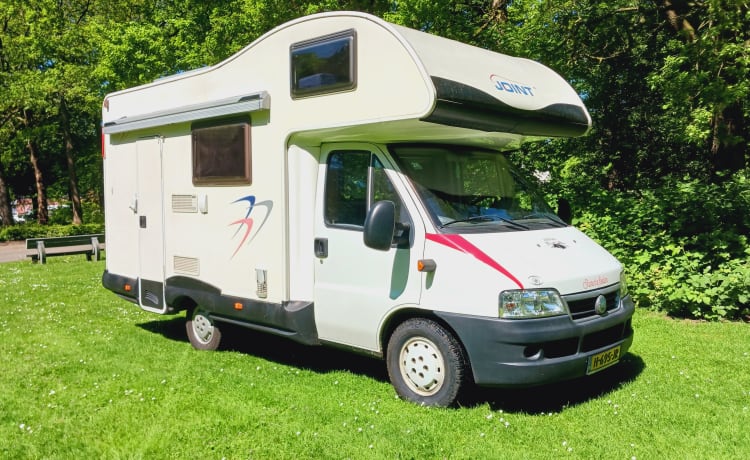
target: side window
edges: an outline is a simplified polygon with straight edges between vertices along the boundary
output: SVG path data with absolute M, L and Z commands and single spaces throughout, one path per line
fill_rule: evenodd
M 373 168 L 372 176 L 373 188 L 373 194 L 372 203 L 379 201 L 391 201 L 395 204 L 396 210 L 396 219 L 398 223 L 409 223 L 408 215 L 402 202 L 392 183 L 386 174 L 382 164 L 377 157 L 373 156 L 372 164 Z
M 364 151 L 337 151 L 330 154 L 328 158 L 325 192 L 325 222 L 329 225 L 345 225 L 363 227 L 367 209 L 367 178 L 370 159 L 370 152 Z
M 340 226 L 354 226 L 360 229 L 363 227 L 367 211 L 374 202 L 384 200 L 392 201 L 396 206 L 396 216 L 399 224 L 409 224 L 408 214 L 390 179 L 386 175 L 384 167 L 378 158 L 367 151 L 337 151 L 331 153 L 328 158 L 325 192 L 325 221 L 327 225 Z
M 246 119 L 235 119 L 222 121 L 202 122 L 195 123 L 192 127 L 192 151 L 193 185 L 243 185 L 251 183 L 251 161 L 250 122 Z
M 294 99 L 298 98 L 353 89 L 356 87 L 356 62 L 355 58 L 356 36 L 354 29 L 314 39 L 293 44 L 290 51 L 291 87 L 291 94 Z

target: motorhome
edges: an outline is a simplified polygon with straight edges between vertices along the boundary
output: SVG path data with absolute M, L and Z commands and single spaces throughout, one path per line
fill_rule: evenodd
M 493 52 L 387 22 L 359 12 L 335 12 L 302 17 L 275 28 L 223 62 L 106 95 L 102 115 L 107 247 L 103 286 L 145 310 L 160 314 L 186 313 L 186 333 L 196 349 L 217 349 L 224 325 L 231 324 L 285 337 L 303 344 L 339 347 L 383 358 L 398 396 L 421 404 L 443 406 L 454 404 L 467 383 L 495 387 L 539 385 L 586 376 L 615 364 L 631 345 L 634 306 L 623 277 L 623 267 L 611 254 L 553 212 L 536 190 L 534 176 L 527 177 L 512 165 L 512 151 L 529 141 L 585 135 L 592 121 L 580 97 L 562 77 L 540 63 Z

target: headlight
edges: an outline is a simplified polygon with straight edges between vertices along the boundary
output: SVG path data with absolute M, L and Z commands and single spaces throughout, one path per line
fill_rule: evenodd
M 620 282 L 619 295 L 620 299 L 621 299 L 628 295 L 627 278 L 627 277 L 624 271 L 620 273 Z
M 527 318 L 532 318 L 563 315 L 568 314 L 567 308 L 559 294 L 556 290 L 510 290 L 501 292 L 499 302 L 499 317 L 504 318 L 518 319 Z

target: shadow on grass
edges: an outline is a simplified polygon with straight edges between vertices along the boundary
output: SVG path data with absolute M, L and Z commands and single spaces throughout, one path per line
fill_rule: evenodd
M 567 408 L 603 397 L 637 378 L 645 368 L 645 364 L 639 356 L 628 353 L 613 367 L 593 375 L 578 379 L 541 386 L 525 388 L 484 388 L 468 384 L 460 401 L 461 407 L 474 407 L 488 403 L 492 409 L 512 413 L 543 414 L 559 412 Z M 320 373 L 343 371 L 371 378 L 389 384 L 385 362 L 379 359 L 329 347 L 310 346 L 302 345 L 284 338 L 227 324 L 222 324 L 222 340 L 221 351 L 232 351 L 254 356 L 280 364 L 306 369 Z M 152 321 L 137 325 L 145 330 L 161 335 L 168 339 L 188 343 L 184 315 L 169 319 Z
M 517 413 L 537 414 L 541 415 L 559 412 L 567 408 L 600 398 L 635 380 L 645 370 L 645 364 L 640 357 L 631 353 L 626 353 L 617 365 L 593 375 L 562 382 L 535 387 L 519 388 L 485 388 L 471 387 L 466 391 L 461 404 L 470 407 L 488 403 L 494 411 L 501 409 L 506 412 Z
M 384 362 L 376 358 L 329 347 L 303 345 L 285 338 L 228 324 L 221 323 L 222 339 L 220 351 L 233 351 L 255 356 L 270 361 L 322 373 L 337 371 L 347 371 L 354 374 L 366 376 L 384 382 L 389 382 Z M 151 321 L 139 324 L 142 329 L 159 334 L 171 340 L 183 342 L 188 342 L 185 326 L 185 316 L 181 315 L 170 319 Z
M 159 334 L 168 339 L 181 342 L 188 342 L 185 325 L 185 319 L 184 314 L 166 319 L 149 321 L 144 323 L 137 324 L 137 326 L 149 332 Z

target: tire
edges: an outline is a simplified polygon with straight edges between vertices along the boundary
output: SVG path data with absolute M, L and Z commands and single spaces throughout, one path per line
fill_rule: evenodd
M 221 331 L 214 323 L 207 312 L 199 308 L 195 308 L 187 311 L 186 329 L 189 340 L 191 344 L 195 349 L 202 350 L 214 350 L 218 349 L 221 339 Z
M 451 333 L 434 321 L 422 318 L 414 318 L 404 322 L 395 329 L 388 341 L 386 360 L 388 372 L 392 384 L 401 398 L 421 405 L 445 407 L 454 405 L 468 374 L 468 364 L 462 346 Z

